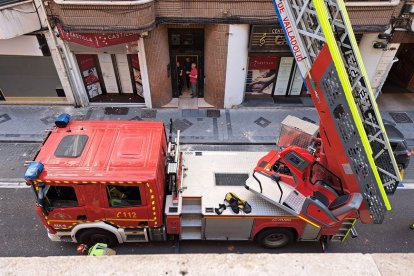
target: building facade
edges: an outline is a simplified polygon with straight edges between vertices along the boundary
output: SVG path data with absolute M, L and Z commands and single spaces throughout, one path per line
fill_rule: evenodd
M 195 63 L 198 71 L 196 107 L 209 106 L 230 108 L 239 105 L 246 99 L 268 99 L 276 102 L 308 96 L 303 82 L 290 51 L 270 0 L 146 0 L 124 1 L 44 0 L 40 3 L 47 15 L 49 32 L 45 34 L 55 64 L 64 71 L 57 70 L 65 101 L 78 106 L 103 103 L 120 104 L 131 104 L 149 107 L 171 106 L 187 88 L 186 72 L 190 63 Z M 375 91 L 380 89 L 391 68 L 401 43 L 388 38 L 383 42 L 379 41 L 379 35 L 388 32 L 392 20 L 400 17 L 407 3 L 399 0 L 385 1 L 354 1 L 346 3 L 354 30 L 360 42 L 360 48 Z M 387 44 L 382 49 L 376 43 Z

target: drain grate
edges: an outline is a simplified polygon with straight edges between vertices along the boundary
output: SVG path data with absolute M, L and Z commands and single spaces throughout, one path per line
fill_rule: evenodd
M 247 179 L 248 179 L 249 175 L 247 174 L 227 173 L 215 173 L 215 176 L 216 186 L 244 186 Z
M 106 115 L 127 115 L 129 111 L 129 108 L 125 107 L 106 107 L 104 113 Z
M 413 122 L 410 117 L 409 117 L 407 113 L 403 112 L 389 112 L 389 113 L 393 119 L 396 123 L 413 123 Z

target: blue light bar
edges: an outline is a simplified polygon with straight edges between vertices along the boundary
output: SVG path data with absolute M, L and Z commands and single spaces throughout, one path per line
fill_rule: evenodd
M 63 113 L 57 117 L 55 121 L 55 125 L 59 128 L 65 128 L 69 122 L 71 117 L 69 114 Z
M 31 162 L 26 171 L 24 176 L 25 180 L 33 180 L 38 178 L 44 167 L 44 166 L 42 163 L 38 162 Z

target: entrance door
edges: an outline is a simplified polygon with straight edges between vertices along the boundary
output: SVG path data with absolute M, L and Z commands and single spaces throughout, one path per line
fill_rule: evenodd
M 204 97 L 204 29 L 194 28 L 189 29 L 169 29 L 169 39 L 171 76 L 173 97 L 179 97 L 179 84 L 178 75 L 176 67 L 178 61 L 184 70 L 183 83 L 183 89 L 187 89 L 185 70 L 185 62 L 188 57 L 190 61 L 196 63 L 198 71 L 198 97 Z

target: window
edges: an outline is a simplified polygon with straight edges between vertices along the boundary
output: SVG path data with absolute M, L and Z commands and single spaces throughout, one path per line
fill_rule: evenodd
M 107 192 L 109 204 L 110 207 L 121 207 L 136 206 L 140 206 L 141 204 L 141 198 L 140 194 L 139 187 L 135 186 L 124 186 L 112 185 L 108 185 L 107 188 Z
M 82 153 L 86 144 L 88 137 L 87 135 L 68 135 L 63 138 L 59 144 L 55 152 L 55 156 L 58 157 L 70 157 L 74 158 L 79 157 Z
M 78 203 L 75 191 L 73 187 L 67 186 L 50 186 L 46 185 L 44 189 L 45 200 L 44 201 L 45 207 L 54 208 L 74 207 L 78 206 Z

